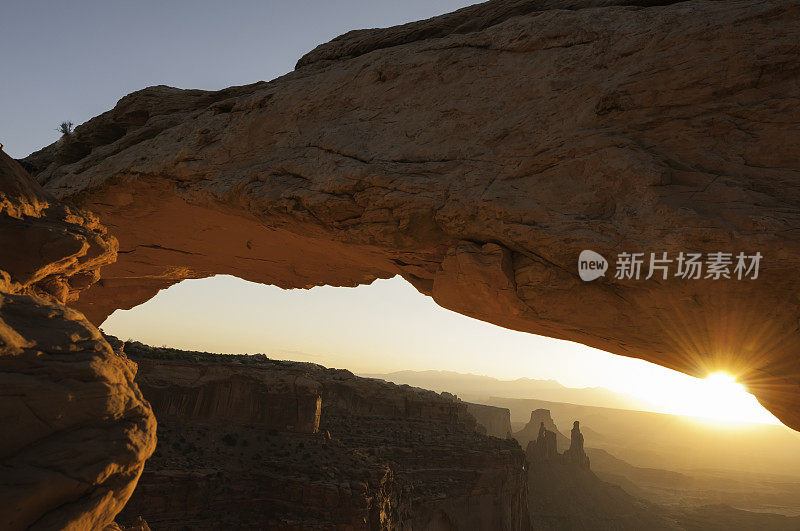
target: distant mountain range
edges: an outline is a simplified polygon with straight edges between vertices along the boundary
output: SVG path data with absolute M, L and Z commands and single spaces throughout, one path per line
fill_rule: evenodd
M 360 376 L 378 378 L 398 384 L 405 384 L 441 392 L 445 391 L 473 400 L 478 397 L 486 398 L 491 396 L 524 399 L 531 399 L 623 409 L 642 410 L 650 409 L 644 401 L 640 401 L 628 395 L 618 393 L 602 387 L 573 388 L 567 387 L 552 379 L 542 380 L 523 378 L 512 380 L 502 380 L 492 377 L 448 371 L 415 371 L 408 370 L 382 374 L 360 374 Z

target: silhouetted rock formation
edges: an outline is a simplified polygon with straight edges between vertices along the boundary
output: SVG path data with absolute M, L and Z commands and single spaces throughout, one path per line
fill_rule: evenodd
M 530 442 L 536 441 L 540 435 L 542 426 L 547 430 L 552 433 L 556 443 L 556 447 L 559 452 L 565 451 L 570 446 L 570 440 L 561 433 L 556 426 L 552 418 L 550 411 L 546 409 L 536 409 L 531 412 L 530 421 L 519 431 L 511 434 L 520 444 L 525 449 Z
M 0 151 L 0 331 L 0 452 L 0 529 L 101 529 L 111 524 L 131 494 L 146 460 L 155 448 L 155 418 L 134 382 L 137 365 L 115 354 L 98 330 L 78 312 L 63 306 L 98 278 L 98 269 L 115 257 L 116 243 L 91 214 L 59 202 L 41 189 L 16 162 Z
M 571 438 L 570 447 L 563 453 L 563 458 L 566 463 L 586 469 L 590 468 L 589 459 L 584 450 L 584 438 L 580 431 L 579 425 L 579 421 L 575 420 L 571 432 Z
M 563 454 L 559 454 L 557 447 L 557 432 L 547 429 L 545 422 L 542 419 L 536 439 L 528 443 L 526 450 L 526 454 L 533 464 L 542 463 L 554 463 L 558 462 L 580 468 L 589 469 L 589 460 L 584 450 L 584 440 L 579 428 L 579 421 L 575 421 L 571 433 L 571 443 L 569 447 Z M 545 410 L 537 410 L 537 412 L 546 412 L 548 420 L 550 418 L 549 411 Z M 539 413 L 536 418 L 542 418 L 543 414 Z
M 524 453 L 515 442 L 482 435 L 466 404 L 452 395 L 358 377 L 349 372 L 306 363 L 278 362 L 262 356 L 227 356 L 153 348 L 134 342 L 123 345 L 127 355 L 141 364 L 137 380 L 146 396 L 153 395 L 153 408 L 160 420 L 159 444 L 119 522 L 124 523 L 141 516 L 155 529 L 285 528 L 422 529 L 529 529 Z M 318 432 L 297 429 L 314 409 L 302 407 L 313 397 L 322 400 Z M 282 421 L 270 422 L 267 417 L 274 412 Z
M 528 459 L 528 502 L 533 529 L 620 531 L 665 530 L 727 531 L 731 529 L 753 529 L 777 531 L 786 531 L 798 529 L 800 517 L 787 517 L 783 515 L 742 511 L 726 505 L 695 507 L 677 507 L 662 505 L 636 498 L 617 485 L 602 481 L 589 469 L 589 460 L 584 451 L 583 440 L 578 421 L 574 421 L 570 448 L 560 455 L 555 451 L 555 433 L 549 430 L 541 422 L 539 436 L 528 445 L 526 452 Z
M 553 462 L 559 460 L 559 454 L 557 450 L 556 434 L 546 429 L 544 423 L 541 422 L 537 439 L 528 443 L 526 451 L 526 455 L 535 463 Z
M 537 439 L 529 443 L 526 450 L 529 464 L 528 484 L 529 492 L 528 504 L 534 529 L 581 529 L 606 530 L 677 529 L 660 509 L 635 499 L 620 488 L 600 481 L 589 469 L 589 462 L 583 449 L 583 438 L 576 420 L 572 430 L 572 441 L 569 449 L 562 454 L 557 453 L 555 432 L 549 430 L 541 422 Z
M 485 430 L 487 435 L 502 438 L 506 438 L 511 436 L 510 412 L 508 408 L 503 408 L 473 403 L 465 402 L 468 411 Z

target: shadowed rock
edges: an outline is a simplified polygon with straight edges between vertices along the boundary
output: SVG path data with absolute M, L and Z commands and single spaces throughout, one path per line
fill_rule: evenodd
M 0 239 L 3 245 L 0 255 L 0 423 L 5 431 L 0 440 L 0 528 L 7 530 L 36 529 L 101 529 L 112 522 L 133 491 L 146 459 L 155 450 L 155 418 L 134 381 L 137 365 L 115 354 L 98 331 L 81 313 L 61 305 L 98 278 L 97 268 L 113 259 L 117 244 L 91 214 L 61 203 L 47 194 L 8 156 L 0 152 Z
M 486 434 L 492 436 L 500 438 L 506 438 L 511 436 L 511 432 L 510 413 L 509 409 L 480 404 L 465 402 L 467 410 L 486 431 Z
M 150 460 L 135 493 L 117 521 L 128 524 L 141 515 L 154 529 L 336 529 L 447 529 L 530 530 L 526 498 L 525 457 L 515 441 L 484 436 L 469 411 L 470 406 L 451 395 L 354 375 L 348 371 L 307 363 L 270 360 L 263 356 L 218 355 L 149 347 L 136 342 L 126 342 L 124 352 L 139 363 L 138 383 L 151 401 L 160 422 L 158 450 Z M 315 406 L 321 395 L 321 419 L 309 405 L 311 396 Z M 303 429 L 309 417 L 319 422 L 319 429 Z
M 533 463 L 544 463 L 557 462 L 560 455 L 557 450 L 556 437 L 556 433 L 546 429 L 544 422 L 541 422 L 537 438 L 529 443 L 526 449 L 526 453 Z
M 587 469 L 590 468 L 589 459 L 584 450 L 584 438 L 580 431 L 579 421 L 575 420 L 571 432 L 571 439 L 570 446 L 563 455 L 564 461 L 572 465 Z
M 552 432 L 556 442 L 557 449 L 562 452 L 569 447 L 570 441 L 557 428 L 548 409 L 537 409 L 530 412 L 532 413 L 529 421 L 520 431 L 513 433 L 513 437 L 519 442 L 522 447 L 526 447 L 530 442 L 535 441 L 541 434 L 542 426 L 548 431 Z

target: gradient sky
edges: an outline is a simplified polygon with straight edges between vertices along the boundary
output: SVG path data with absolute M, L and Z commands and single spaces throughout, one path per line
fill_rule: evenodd
M 354 289 L 322 287 L 306 291 L 255 285 L 229 276 L 181 283 L 134 310 L 116 312 L 103 327 L 123 339 L 134 338 L 153 344 L 223 352 L 264 352 L 274 357 L 311 361 L 361 372 L 384 372 L 403 369 L 444 369 L 508 378 L 554 378 L 569 386 L 601 386 L 651 400 L 654 410 L 722 417 L 775 422 L 750 396 L 718 379 L 713 385 L 645 362 L 615 356 L 580 345 L 509 331 L 441 309 L 398 277 Z M 217 1 L 177 0 L 142 1 L 101 0 L 93 1 L 5 1 L 0 12 L 0 47 L 4 74 L 0 88 L 0 141 L 9 155 L 20 158 L 58 139 L 57 124 L 66 119 L 78 124 L 113 107 L 119 98 L 142 87 L 163 84 L 184 88 L 215 89 L 274 78 L 292 70 L 297 59 L 317 45 L 351 29 L 387 26 L 434 16 L 473 3 L 465 0 L 368 0 Z
M 134 338 L 153 345 L 231 353 L 264 353 L 273 358 L 309 361 L 332 367 L 346 368 L 357 373 L 379 373 L 400 370 L 451 370 L 508 379 L 520 378 L 555 379 L 570 387 L 606 387 L 650 403 L 650 410 L 732 421 L 778 422 L 737 384 L 718 380 L 704 381 L 640 360 L 617 356 L 574 343 L 511 331 L 443 309 L 399 277 L 353 288 L 323 286 L 305 290 L 288 290 L 248 282 L 228 275 L 205 279 L 188 280 L 163 291 L 152 300 L 132 310 L 115 312 L 103 325 L 103 329 L 125 340 Z
M 72 1 L 5 0 L 0 9 L 0 44 L 3 72 L 0 88 L 0 141 L 9 155 L 20 158 L 58 139 L 57 126 L 63 119 L 79 124 L 113 107 L 122 96 L 148 86 L 163 84 L 183 88 L 215 89 L 272 79 L 293 70 L 296 60 L 316 46 L 352 29 L 389 26 L 439 15 L 473 3 L 467 0 L 230 0 L 226 2 L 198 0 L 78 0 Z

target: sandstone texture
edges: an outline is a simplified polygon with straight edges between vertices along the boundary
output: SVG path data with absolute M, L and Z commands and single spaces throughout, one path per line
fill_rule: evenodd
M 800 429 L 800 348 L 798 282 L 800 201 L 798 149 L 800 145 L 800 3 L 796 0 L 658 1 L 544 1 L 496 0 L 429 20 L 388 29 L 351 32 L 303 56 L 296 70 L 275 80 L 213 92 L 153 87 L 128 95 L 112 110 L 78 127 L 69 140 L 32 154 L 25 161 L 48 191 L 95 211 L 121 241 L 120 257 L 77 304 L 97 324 L 117 308 L 131 308 L 177 281 L 223 273 L 288 288 L 326 284 L 351 286 L 399 274 L 446 308 L 509 328 L 579 342 L 618 354 L 641 358 L 700 377 L 719 369 L 734 373 L 785 424 Z M 689 279 L 655 276 L 649 280 L 615 279 L 613 265 L 603 278 L 584 284 L 577 275 L 577 256 L 588 248 L 614 261 L 618 253 L 742 253 L 763 255 L 758 279 Z
M 140 365 L 137 380 L 146 396 L 159 395 L 151 402 L 159 422 L 159 445 L 153 457 L 149 460 L 135 493 L 118 520 L 121 524 L 135 523 L 140 516 L 155 529 L 221 529 L 455 529 L 518 530 L 529 529 L 524 453 L 516 442 L 482 435 L 464 403 L 450 395 L 358 377 L 349 372 L 306 363 L 272 361 L 263 356 L 231 356 L 153 348 L 136 342 L 119 347 Z M 265 424 L 262 414 L 278 405 L 295 412 L 290 404 L 303 404 L 308 392 L 321 399 L 321 416 L 317 416 L 318 430 L 300 430 L 290 423 Z M 200 399 L 191 373 L 204 375 Z M 259 395 L 260 408 L 252 408 L 249 392 Z M 186 403 L 180 415 L 172 414 L 177 403 Z M 213 410 L 218 415 L 199 414 L 195 412 Z M 302 381 L 304 386 L 282 385 Z M 220 405 L 211 406 L 212 396 Z
M 3 251 L 0 261 L 0 289 L 5 292 L 34 295 L 62 303 L 74 302 L 79 292 L 87 288 L 100 278 L 99 268 L 115 261 L 118 241 L 109 235 L 93 214 L 63 203 L 44 191 L 15 160 L 0 151 L 0 247 Z
M 238 424 L 260 428 L 302 433 L 315 433 L 319 430 L 322 386 L 301 372 L 255 371 L 247 366 L 200 364 L 191 361 L 167 363 L 145 358 L 138 361 L 139 375 L 137 382 L 156 412 L 160 421 L 170 422 L 177 421 L 211 425 Z
M 145 461 L 155 449 L 155 418 L 134 381 L 137 365 L 115 354 L 96 328 L 77 311 L 63 306 L 98 277 L 98 268 L 113 259 L 117 244 L 91 214 L 63 204 L 48 195 L 7 155 L 0 153 L 0 239 L 3 245 L 0 255 L 0 423 L 5 431 L 0 439 L 0 528 L 7 530 L 38 529 L 101 529 L 112 523 L 132 492 Z

